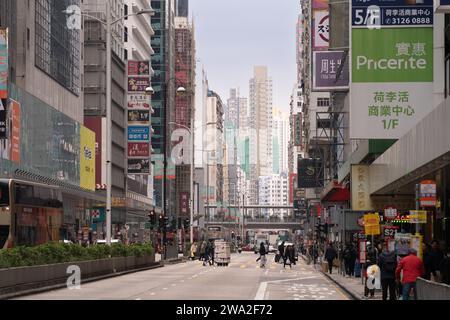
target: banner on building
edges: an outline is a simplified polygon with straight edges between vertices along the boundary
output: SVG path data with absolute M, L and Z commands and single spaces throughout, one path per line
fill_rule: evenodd
M 315 159 L 308 158 L 306 159 L 298 159 L 298 188 L 314 188 L 323 186 L 323 179 L 322 160 L 314 158 Z
M 137 93 L 133 94 L 128 94 L 127 97 L 127 107 L 129 110 L 132 109 L 150 109 L 150 105 L 149 100 L 150 100 L 149 96 L 144 93 Z
M 303 120 L 302 113 L 297 113 L 299 114 L 294 115 L 294 146 L 302 146 L 302 137 L 303 129 L 302 131 L 303 125 Z
M 347 53 L 343 51 L 316 51 L 313 56 L 313 91 L 348 90 L 349 86 L 349 58 Z
M 138 157 L 136 158 L 149 157 L 150 155 L 150 147 L 149 143 L 135 143 L 129 142 L 128 145 L 128 157 L 133 158 Z
M 102 116 L 84 116 L 84 125 L 95 133 L 95 178 L 96 187 L 98 184 L 100 187 L 105 184 L 105 179 L 102 179 L 102 171 L 106 167 L 102 163 L 102 151 L 106 151 L 102 149 L 103 143 L 102 144 L 103 131 L 102 129 L 106 130 L 105 126 L 102 126 Z
M 327 50 L 329 46 L 329 13 L 328 9 L 324 10 L 313 10 L 313 34 L 312 39 L 313 47 L 313 51 L 323 50 Z
M 8 28 L 0 28 L 0 99 L 8 99 L 8 70 L 9 66 L 8 47 Z M 6 107 L 6 104 L 3 105 Z
M 295 180 L 297 176 L 298 175 L 294 173 L 290 173 L 289 176 L 289 203 L 291 203 L 292 204 L 294 200 L 295 181 Z
M 149 125 L 150 123 L 150 114 L 149 110 L 128 110 L 128 124 L 136 124 Z
M 143 158 L 144 159 L 128 159 L 128 163 L 127 170 L 128 174 L 140 174 L 138 175 L 146 174 L 150 174 L 150 159 L 146 158 L 147 159 Z
M 7 113 L 7 99 L 0 99 L 0 140 L 6 140 L 7 138 L 7 123 L 6 119 Z
M 162 154 L 155 154 L 153 155 L 152 156 L 152 162 L 154 162 L 154 173 L 153 173 L 155 180 L 163 180 L 164 174 L 164 155 Z M 175 177 L 176 171 L 175 164 L 171 157 L 167 158 L 166 171 L 166 180 L 175 180 L 176 176 Z
M 20 158 L 21 152 L 20 148 L 21 144 L 20 142 L 21 122 L 21 107 L 20 103 L 16 101 L 11 99 L 10 102 L 10 106 L 12 122 L 11 133 L 11 158 L 10 160 L 17 164 L 20 164 Z
M 419 202 L 421 207 L 435 207 L 437 199 L 436 194 L 436 182 L 432 180 L 425 180 L 420 182 L 419 189 Z
M 180 205 L 180 212 L 182 216 L 188 215 L 189 211 L 189 205 L 190 197 L 189 192 L 180 192 L 180 199 L 179 197 Z
M 433 98 L 433 4 L 431 0 L 415 1 L 395 0 L 391 1 L 371 0 L 364 2 L 353 0 L 351 42 L 352 53 L 350 131 L 350 139 L 397 139 L 404 135 L 426 115 L 431 111 Z
M 133 61 L 129 60 L 128 63 L 128 75 L 131 76 L 150 76 L 150 62 L 148 61 Z
M 369 171 L 369 165 L 351 165 L 351 194 L 352 210 L 358 211 L 373 210 L 372 202 L 370 196 Z
M 128 129 L 128 140 L 131 141 L 142 141 L 149 142 L 150 140 L 150 130 L 149 126 L 129 126 Z
M 415 224 L 426 224 L 427 222 L 427 211 L 423 210 L 410 210 L 410 223 Z
M 95 157 L 95 133 L 83 126 L 80 126 L 80 187 L 93 191 L 95 191 L 96 180 L 95 175 L 95 168 L 96 164 Z
M 378 235 L 381 233 L 380 230 L 380 218 L 378 214 L 368 214 L 364 215 L 364 226 L 365 234 L 368 235 Z

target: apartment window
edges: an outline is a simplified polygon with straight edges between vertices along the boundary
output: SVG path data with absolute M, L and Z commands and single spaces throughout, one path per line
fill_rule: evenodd
M 128 41 L 128 29 L 126 26 L 124 29 L 124 42 L 127 43 Z
M 125 4 L 124 7 L 124 14 L 125 16 L 128 15 L 128 5 Z M 128 20 L 128 17 L 123 18 L 126 20 Z
M 317 98 L 317 106 L 320 107 L 328 107 L 329 105 L 329 98 Z
M 36 44 L 35 49 L 35 66 L 46 73 L 61 85 L 75 94 L 79 95 L 80 85 L 80 30 L 69 30 L 67 27 L 67 17 L 63 11 L 70 5 L 80 5 L 80 0 L 36 0 L 35 19 L 35 40 Z

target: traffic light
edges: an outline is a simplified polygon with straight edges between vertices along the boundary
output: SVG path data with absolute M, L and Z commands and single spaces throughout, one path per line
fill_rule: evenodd
M 160 231 L 165 230 L 165 219 L 163 215 L 159 215 L 159 220 L 158 223 L 159 221 L 158 225 Z
M 190 220 L 189 219 L 185 219 L 184 222 L 184 229 L 188 229 L 190 226 Z
M 234 239 L 235 239 L 235 234 L 233 230 L 231 233 L 231 238 Z
M 148 216 L 149 216 L 149 221 L 152 226 L 156 225 L 156 215 L 154 210 L 151 210 Z

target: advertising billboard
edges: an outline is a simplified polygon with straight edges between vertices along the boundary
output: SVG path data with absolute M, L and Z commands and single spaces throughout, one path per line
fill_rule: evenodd
M 149 110 L 128 110 L 128 124 L 136 124 L 149 125 L 150 117 L 150 115 Z
M 21 116 L 20 103 L 16 101 L 11 99 L 10 102 L 10 107 L 12 116 L 11 139 L 11 159 L 9 159 L 17 164 L 21 163 L 20 162 L 20 142 L 21 120 Z
M 327 50 L 329 46 L 329 14 L 328 10 L 318 10 L 313 12 L 313 35 L 312 39 L 313 43 L 313 51 L 322 50 Z
M 148 77 L 128 77 L 128 92 L 145 92 L 145 89 L 150 86 L 150 78 Z
M 150 76 L 150 62 L 148 61 L 130 61 L 132 60 L 128 61 L 128 75 L 131 76 Z
M 351 34 L 352 66 L 351 77 L 350 139 L 397 139 L 405 134 L 431 111 L 433 98 L 433 35 L 432 16 L 427 18 L 432 10 L 432 2 L 428 0 L 419 1 L 409 0 L 396 0 L 392 1 L 374 0 L 362 2 L 353 0 L 352 16 L 353 24 Z M 399 16 L 401 21 L 393 20 L 392 16 Z M 377 18 L 380 13 L 382 18 Z
M 373 210 L 373 205 L 370 196 L 369 170 L 369 165 L 351 165 L 351 201 L 353 210 L 358 211 Z
M 7 99 L 8 97 L 7 87 L 8 83 L 8 28 L 0 28 L 0 99 Z
M 129 126 L 128 129 L 128 140 L 131 141 L 149 141 L 150 137 L 150 128 L 147 126 Z
M 128 174 L 138 174 L 142 175 L 143 174 L 150 174 L 150 159 L 146 158 L 142 158 L 144 159 L 128 159 L 128 163 L 127 170 Z
M 85 116 L 84 121 L 84 125 L 95 133 L 95 161 L 96 163 L 95 168 L 96 184 L 102 185 L 106 182 L 103 180 L 102 182 L 102 169 L 105 167 L 102 164 L 102 149 L 102 118 L 101 116 Z
M 130 109 L 149 109 L 150 105 L 149 101 L 150 99 L 146 94 L 142 93 L 137 93 L 135 94 L 128 94 L 127 97 L 127 108 Z
M 128 145 L 128 157 L 132 158 L 133 157 L 149 157 L 150 155 L 150 147 L 149 143 L 133 143 L 129 142 Z
M 80 187 L 93 191 L 95 191 L 95 168 L 96 164 L 95 159 L 95 133 L 83 126 L 80 126 Z
M 294 115 L 294 146 L 302 146 L 302 136 L 303 120 L 302 113 L 297 113 L 299 114 Z
M 349 68 L 348 55 L 343 51 L 315 51 L 313 57 L 313 91 L 346 90 L 349 88 Z
M 321 159 L 311 159 L 298 159 L 298 188 L 314 188 L 323 186 L 323 176 L 322 163 Z

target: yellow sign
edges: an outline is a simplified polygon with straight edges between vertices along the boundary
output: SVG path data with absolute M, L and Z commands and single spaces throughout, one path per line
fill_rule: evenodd
M 95 191 L 95 133 L 83 126 L 80 126 L 80 187 L 93 191 Z
M 372 201 L 370 197 L 369 169 L 369 165 L 351 165 L 351 191 L 352 209 L 356 211 L 375 210 L 373 207 Z
M 423 210 L 410 210 L 410 223 L 421 224 L 426 224 L 427 222 L 427 211 Z
M 364 215 L 364 222 L 365 234 L 368 235 L 377 235 L 381 234 L 380 227 L 380 219 L 378 214 L 368 214 Z

